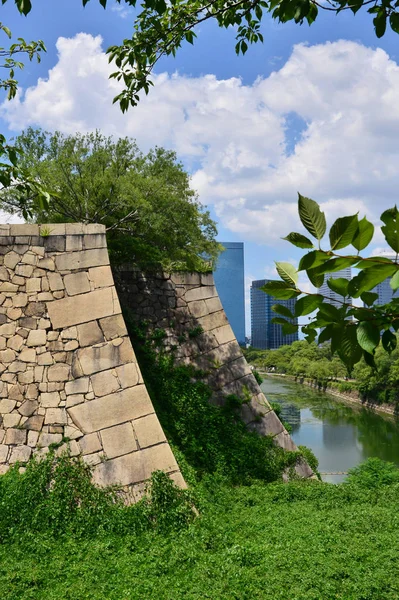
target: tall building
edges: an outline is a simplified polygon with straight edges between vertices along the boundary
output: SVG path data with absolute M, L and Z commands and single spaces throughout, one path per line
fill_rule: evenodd
M 244 244 L 241 242 L 219 242 L 226 248 L 219 257 L 214 272 L 214 277 L 215 283 L 219 296 L 228 319 L 239 344 L 245 345 L 245 310 L 244 287 Z
M 319 288 L 318 293 L 325 297 L 325 301 L 339 308 L 342 306 L 342 296 L 331 290 L 327 284 L 327 280 L 332 279 L 344 278 L 350 281 L 352 277 L 351 272 L 351 266 L 346 268 L 332 273 L 327 273 L 325 276 L 325 280 L 322 286 Z
M 274 349 L 278 348 L 282 345 L 288 345 L 298 340 L 298 331 L 287 335 L 283 335 L 281 324 L 272 323 L 272 318 L 279 316 L 270 308 L 275 304 L 280 304 L 287 307 L 294 314 L 296 300 L 295 298 L 287 300 L 278 300 L 259 289 L 264 286 L 269 280 L 257 280 L 252 282 L 250 291 L 251 297 L 251 324 L 252 330 L 251 343 L 252 347 L 260 349 Z M 296 318 L 291 321 L 296 324 L 298 323 Z

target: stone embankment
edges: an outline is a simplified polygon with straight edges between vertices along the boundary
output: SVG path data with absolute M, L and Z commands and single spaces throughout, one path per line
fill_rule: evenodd
M 131 309 L 131 314 L 139 321 L 146 321 L 150 331 L 160 330 L 164 335 L 162 342 L 164 350 L 173 352 L 177 363 L 191 365 L 203 372 L 204 380 L 210 387 L 213 392 L 213 402 L 222 404 L 227 395 L 235 394 L 248 401 L 242 405 L 241 415 L 249 429 L 255 430 L 262 435 L 271 435 L 277 445 L 287 450 L 297 450 L 292 439 L 272 409 L 257 383 L 229 324 L 218 295 L 212 274 L 188 273 L 183 272 L 171 273 L 145 274 L 129 266 L 124 266 L 114 274 L 119 297 L 123 306 Z M 300 461 L 295 468 L 299 476 L 309 477 L 314 474 L 304 461 Z
M 128 490 L 130 501 L 137 500 L 153 470 L 163 469 L 181 486 L 185 485 L 177 464 L 162 430 L 145 386 L 126 330 L 109 263 L 104 227 L 100 225 L 60 224 L 42 226 L 25 224 L 0 226 L 0 473 L 4 473 L 13 463 L 25 463 L 34 455 L 41 455 L 54 445 L 59 452 L 68 449 L 72 456 L 82 455 L 84 461 L 93 467 L 93 480 L 101 485 L 119 484 Z

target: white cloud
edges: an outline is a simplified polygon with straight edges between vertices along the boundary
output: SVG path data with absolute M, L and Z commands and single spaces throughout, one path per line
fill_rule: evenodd
M 114 67 L 109 66 L 101 45 L 101 38 L 82 33 L 71 39 L 58 38 L 58 62 L 46 77 L 12 102 L 3 104 L 1 113 L 14 130 L 34 124 L 71 133 L 99 128 L 108 135 L 133 135 L 141 148 L 147 149 L 156 144 L 174 148 L 193 174 L 193 184 L 205 204 L 212 205 L 223 225 L 244 239 L 274 245 L 291 230 L 300 230 L 296 209 L 296 190 L 321 202 L 330 222 L 338 216 L 359 212 L 376 222 L 380 212 L 395 202 L 399 179 L 399 147 L 397 143 L 399 131 L 399 67 L 382 49 L 374 50 L 353 42 L 341 41 L 313 46 L 296 45 L 287 63 L 264 79 L 260 78 L 251 85 L 244 85 L 237 77 L 219 81 L 213 74 L 192 78 L 162 73 L 154 77 L 155 86 L 136 108 L 123 115 L 117 106 L 112 106 L 112 98 L 119 92 L 118 83 L 107 78 Z M 296 115 L 305 126 L 294 148 L 287 148 L 288 115 Z
M 111 11 L 116 13 L 120 18 L 125 19 L 133 14 L 133 10 L 131 7 L 127 6 L 123 6 L 118 3 L 116 3 L 111 6 Z

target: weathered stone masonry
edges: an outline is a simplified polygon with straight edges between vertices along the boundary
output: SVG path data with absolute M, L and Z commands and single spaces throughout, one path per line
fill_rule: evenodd
M 155 469 L 163 469 L 181 486 L 184 482 L 156 415 L 142 378 L 124 323 L 109 264 L 104 227 L 100 225 L 60 224 L 41 226 L 25 224 L 0 226 L 0 473 L 4 473 L 14 462 L 26 463 L 32 455 L 46 453 L 51 444 L 60 444 L 59 452 L 69 447 L 71 455 L 82 455 L 84 461 L 93 467 L 93 479 L 100 485 L 117 484 L 129 488 L 131 501 L 140 497 L 145 483 Z
M 222 404 L 226 395 L 235 394 L 243 398 L 248 398 L 249 402 L 243 405 L 241 416 L 249 428 L 257 431 L 262 435 L 272 435 L 277 446 L 293 451 L 297 449 L 292 439 L 276 415 L 262 392 L 245 359 L 229 324 L 218 295 L 212 274 L 189 273 L 181 272 L 169 274 L 165 273 L 151 274 L 142 272 L 129 266 L 118 269 L 115 277 L 119 297 L 124 307 L 130 308 L 132 316 L 149 324 L 150 330 L 161 329 L 167 334 L 163 341 L 164 349 L 174 352 L 176 358 L 179 363 L 195 366 L 206 374 L 205 380 L 213 391 L 213 401 Z M 295 469 L 297 474 L 303 477 L 312 477 L 313 473 L 305 461 L 300 460 Z

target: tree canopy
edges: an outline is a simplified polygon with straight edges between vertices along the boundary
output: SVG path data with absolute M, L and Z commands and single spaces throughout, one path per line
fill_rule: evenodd
M 363 256 L 359 254 L 369 246 L 374 234 L 374 225 L 365 218 L 359 219 L 358 214 L 338 218 L 331 227 L 329 233 L 329 248 L 322 249 L 321 244 L 327 229 L 326 217 L 316 202 L 299 194 L 298 205 L 299 216 L 302 224 L 316 242 L 297 232 L 290 233 L 285 239 L 297 247 L 310 250 L 300 260 L 298 270 L 289 263 L 277 262 L 276 265 L 280 280 L 269 282 L 261 289 L 278 299 L 296 298 L 295 316 L 285 307 L 277 304 L 272 307 L 275 312 L 290 318 L 314 314 L 309 324 L 301 327 L 308 341 L 312 343 L 317 337 L 319 344 L 331 339 L 331 350 L 339 356 L 350 372 L 363 357 L 367 365 L 375 368 L 374 354 L 380 343 L 386 352 L 391 353 L 397 347 L 397 338 L 392 330 L 399 331 L 399 297 L 384 305 L 377 305 L 378 294 L 372 291 L 380 283 L 390 278 L 390 286 L 394 292 L 399 288 L 399 211 L 396 206 L 383 212 L 380 218 L 383 223 L 381 231 L 394 255 L 394 259 L 383 256 Z M 317 289 L 321 287 L 326 279 L 330 289 L 341 297 L 339 308 L 332 304 L 320 293 L 308 293 L 298 288 L 298 274 L 302 270 Z M 327 274 L 342 270 L 347 267 L 354 267 L 358 272 L 350 281 L 343 278 L 329 279 Z M 282 325 L 284 335 L 294 331 L 299 327 L 281 316 L 273 320 Z M 354 251 L 345 256 L 339 251 L 350 246 Z M 352 300 L 359 298 L 363 306 L 356 305 Z
M 196 193 L 190 188 L 190 178 L 178 161 L 174 152 L 157 147 L 144 155 L 133 140 L 125 138 L 116 141 L 97 132 L 84 135 L 80 134 L 65 136 L 58 132 L 52 134 L 31 128 L 16 138 L 16 146 L 20 152 L 22 167 L 49 192 L 50 202 L 45 206 L 32 206 L 32 216 L 38 222 L 99 222 L 106 226 L 113 261 L 126 261 L 139 263 L 143 266 L 161 265 L 165 268 L 205 269 L 217 255 L 220 247 L 214 238 L 217 232 L 215 224 L 199 202 Z M 10 188 L 3 191 L 0 199 L 2 208 L 15 213 L 20 213 L 21 203 L 29 203 L 25 190 Z
M 147 94 L 151 85 L 151 74 L 156 64 L 162 56 L 175 55 L 184 42 L 194 44 L 196 36 L 195 30 L 203 22 L 209 20 L 216 21 L 219 27 L 225 28 L 232 27 L 236 32 L 235 52 L 245 54 L 250 44 L 262 42 L 261 23 L 267 13 L 280 22 L 294 21 L 301 24 L 305 21 L 310 25 L 317 19 L 319 10 L 331 12 L 337 14 L 348 9 L 355 14 L 363 7 L 374 16 L 373 23 L 377 37 L 383 37 L 388 23 L 394 32 L 399 33 L 399 3 L 394 0 L 328 0 L 324 2 L 317 0 L 172 0 L 141 0 L 139 11 L 134 22 L 132 37 L 108 49 L 109 58 L 118 69 L 110 76 L 122 82 L 125 87 L 114 100 L 119 102 L 122 111 L 126 111 L 130 105 L 136 105 L 143 90 Z M 19 12 L 27 15 L 32 9 L 32 0 L 14 0 Z M 136 7 L 138 0 L 116 0 L 117 3 Z M 107 8 L 107 0 L 98 0 L 102 7 Z M 90 0 L 82 0 L 84 7 Z M 8 0 L 2 0 L 3 5 Z

